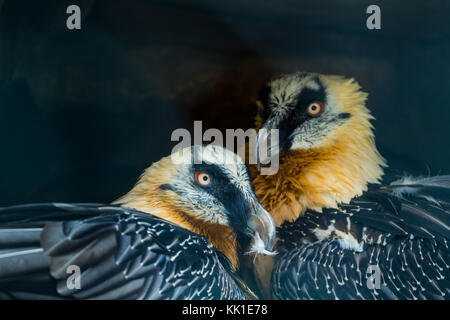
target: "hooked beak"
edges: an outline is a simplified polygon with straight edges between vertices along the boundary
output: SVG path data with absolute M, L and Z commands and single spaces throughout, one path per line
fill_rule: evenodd
M 280 153 L 280 150 L 278 130 L 271 130 L 264 128 L 260 129 L 256 138 L 255 145 L 256 166 L 259 171 L 261 164 L 265 165 L 270 163 L 274 157 Z
M 255 259 L 258 254 L 270 255 L 274 255 L 278 253 L 272 250 L 275 242 L 276 230 L 275 225 L 273 220 L 269 213 L 263 208 L 261 204 L 257 203 L 255 210 L 252 213 L 249 219 L 248 225 L 249 229 L 249 235 L 253 240 L 253 244 L 249 252 L 245 253 L 248 254 L 255 253 Z

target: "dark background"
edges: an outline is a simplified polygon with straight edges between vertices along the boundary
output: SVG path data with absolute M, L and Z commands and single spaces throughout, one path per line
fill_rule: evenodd
M 110 202 L 130 189 L 143 169 L 169 152 L 175 144 L 169 140 L 172 130 L 182 127 L 192 129 L 194 120 L 204 120 L 204 128 L 248 128 L 253 126 L 256 94 L 262 83 L 271 75 L 302 70 L 355 77 L 369 94 L 368 104 L 375 116 L 377 145 L 392 167 L 415 174 L 450 173 L 449 125 L 450 115 L 450 42 L 449 1 L 275 1 L 245 0 L 209 1 L 179 0 L 152 1 L 122 0 L 50 1 L 0 0 L 0 206 L 37 201 Z M 66 29 L 66 7 L 77 3 L 82 9 L 82 30 L 72 31 Z M 382 15 L 382 30 L 369 31 L 366 27 L 366 7 L 371 4 L 379 4 Z

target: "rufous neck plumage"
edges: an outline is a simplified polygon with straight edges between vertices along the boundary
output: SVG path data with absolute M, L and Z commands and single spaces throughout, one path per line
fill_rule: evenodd
M 347 101 L 346 110 L 350 111 L 352 116 L 345 125 L 336 129 L 319 147 L 306 150 L 293 150 L 280 155 L 280 164 L 278 173 L 274 175 L 259 175 L 254 167 L 252 170 L 253 182 L 258 198 L 266 209 L 270 212 L 277 226 L 286 221 L 294 221 L 309 208 L 319 212 L 325 207 L 335 207 L 340 203 L 347 203 L 353 198 L 362 194 L 370 183 L 379 183 L 385 166 L 385 161 L 377 150 L 374 140 L 373 128 L 370 122 L 373 118 L 364 103 L 368 95 L 363 92 L 359 91 L 359 87 L 347 83 L 339 84 L 334 87 L 338 99 Z

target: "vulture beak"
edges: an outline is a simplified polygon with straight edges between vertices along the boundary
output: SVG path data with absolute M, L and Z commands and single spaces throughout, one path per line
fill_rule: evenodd
M 255 151 L 254 149 L 256 160 L 256 168 L 260 171 L 261 164 L 266 165 L 271 163 L 272 159 L 280 154 L 280 150 L 279 137 L 278 130 L 274 129 L 271 130 L 263 128 L 260 129 L 256 138 L 255 144 Z
M 249 252 L 245 253 L 248 254 L 255 253 L 255 259 L 257 254 L 272 255 L 278 254 L 272 250 L 275 242 L 276 237 L 276 230 L 274 222 L 272 218 L 269 213 L 265 210 L 259 202 L 256 203 L 254 211 L 251 214 L 248 222 L 249 234 L 248 234 L 253 240 L 253 244 Z

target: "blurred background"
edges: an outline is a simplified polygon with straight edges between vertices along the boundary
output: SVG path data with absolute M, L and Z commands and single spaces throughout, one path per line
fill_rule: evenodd
M 176 143 L 170 141 L 171 132 L 176 128 L 193 129 L 193 120 L 203 120 L 203 128 L 252 128 L 258 90 L 268 77 L 282 72 L 307 71 L 355 77 L 369 95 L 368 105 L 375 116 L 377 145 L 392 167 L 401 172 L 424 174 L 450 173 L 450 77 L 450 23 L 448 17 L 450 2 L 446 0 L 418 1 L 375 1 L 355 0 L 337 1 L 183 0 L 144 1 L 140 0 L 33 1 L 21 0 L 0 0 L 0 206 L 39 201 L 110 202 L 129 190 L 143 169 L 169 152 Z M 71 3 L 81 6 L 82 30 L 71 31 L 66 28 L 66 9 Z M 381 30 L 368 30 L 366 9 L 372 3 L 381 7 Z

